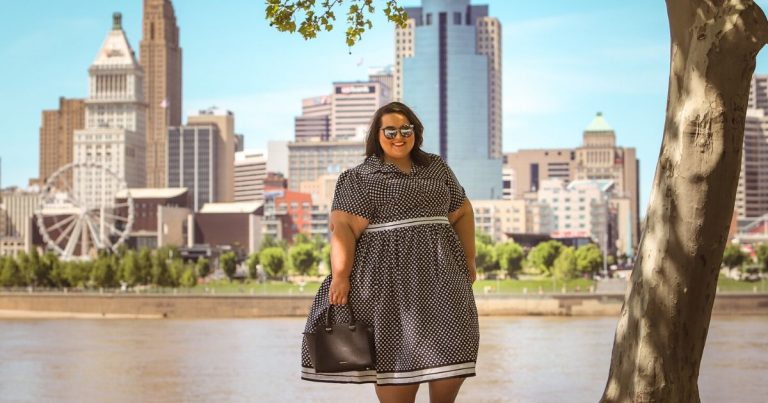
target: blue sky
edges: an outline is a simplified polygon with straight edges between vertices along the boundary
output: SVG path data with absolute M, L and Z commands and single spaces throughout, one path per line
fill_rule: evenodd
M 668 77 L 669 38 L 664 1 L 554 0 L 543 2 L 491 0 L 472 4 L 489 4 L 491 14 L 501 20 L 503 36 L 503 139 L 505 152 L 526 148 L 571 147 L 580 145 L 582 132 L 599 110 L 616 131 L 619 145 L 637 148 L 641 164 L 641 204 L 645 208 L 662 137 Z M 200 0 L 174 1 L 183 49 L 183 115 L 214 105 L 234 111 L 236 118 L 236 131 L 245 135 L 247 148 L 265 148 L 268 140 L 290 140 L 293 135 L 293 117 L 301 113 L 301 98 L 330 93 L 332 81 L 366 80 L 368 67 L 393 64 L 393 27 L 382 17 L 374 18 L 374 28 L 349 52 L 343 37 L 344 21 L 338 21 L 334 33 L 320 33 L 318 40 L 304 41 L 300 36 L 277 32 L 264 20 L 264 3 L 257 0 L 234 0 L 215 2 Z M 87 70 L 110 27 L 112 11 L 123 12 L 123 26 L 137 55 L 140 41 L 142 0 L 77 0 L 59 1 L 29 0 L 22 2 L 5 2 L 0 20 L 0 108 L 6 118 L 0 129 L 0 154 L 3 166 L 2 185 L 26 185 L 28 179 L 38 175 L 39 129 L 42 109 L 56 109 L 59 96 L 83 97 L 87 96 Z M 760 54 L 756 72 L 768 73 L 768 58 Z M 403 1 L 404 6 L 418 5 L 420 1 Z M 765 10 L 768 2 L 758 1 Z

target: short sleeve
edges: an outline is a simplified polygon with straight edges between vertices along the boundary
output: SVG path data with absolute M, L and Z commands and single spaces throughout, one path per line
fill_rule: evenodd
M 342 173 L 339 177 L 336 184 L 331 210 L 339 210 L 371 220 L 373 215 L 373 209 L 366 191 L 363 185 L 355 172 L 348 170 Z
M 448 190 L 450 200 L 449 205 L 449 212 L 454 212 L 462 206 L 466 197 L 465 190 L 459 183 L 454 173 L 448 165 L 443 160 L 442 163 L 446 172 L 446 183 Z

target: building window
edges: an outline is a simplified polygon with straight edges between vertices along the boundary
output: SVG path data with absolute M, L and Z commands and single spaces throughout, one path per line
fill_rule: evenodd
M 426 16 L 426 25 L 431 25 L 432 23 L 432 15 L 431 13 L 427 13 Z
M 454 25 L 461 25 L 462 20 L 460 12 L 454 12 Z

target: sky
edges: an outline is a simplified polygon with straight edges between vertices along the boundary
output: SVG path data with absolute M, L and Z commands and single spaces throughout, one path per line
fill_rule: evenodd
M 616 131 L 618 145 L 636 148 L 640 164 L 641 208 L 646 206 L 662 138 L 669 67 L 669 34 L 664 1 L 558 0 L 539 2 L 516 0 L 475 1 L 471 4 L 489 4 L 489 13 L 502 23 L 503 147 L 505 152 L 534 148 L 579 147 L 584 129 L 599 111 Z M 297 34 L 279 33 L 264 19 L 264 2 L 257 0 L 174 0 L 183 53 L 183 116 L 211 106 L 234 111 L 236 132 L 244 134 L 246 149 L 265 149 L 269 140 L 292 140 L 294 117 L 301 114 L 301 99 L 330 93 L 334 81 L 366 80 L 368 68 L 394 64 L 394 28 L 383 16 L 375 15 L 372 28 L 351 50 L 345 45 L 343 11 L 332 33 L 321 32 L 316 39 L 306 41 Z M 142 0 L 27 0 L 23 2 L 4 2 L 0 20 L 0 107 L 6 117 L 0 128 L 0 157 L 2 161 L 2 186 L 26 186 L 29 179 L 38 176 L 39 130 L 42 110 L 58 108 L 58 97 L 79 98 L 87 97 L 88 70 L 112 24 L 112 12 L 123 13 L 123 26 L 138 57 L 141 34 Z M 757 73 L 768 73 L 768 56 L 763 52 L 758 56 Z M 403 6 L 419 6 L 420 1 L 400 1 Z M 768 0 L 756 1 L 766 10 Z M 380 10 L 385 1 L 375 0 Z

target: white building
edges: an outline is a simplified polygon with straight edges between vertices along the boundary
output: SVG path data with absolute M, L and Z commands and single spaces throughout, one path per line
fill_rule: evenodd
M 388 86 L 377 81 L 359 82 L 335 82 L 333 93 L 331 97 L 330 140 L 334 141 L 349 141 L 354 140 L 363 141 L 371 124 L 371 119 L 377 109 L 390 101 L 391 97 Z
M 129 187 L 145 187 L 145 126 L 147 106 L 144 102 L 143 85 L 143 72 L 121 26 L 121 14 L 115 13 L 113 17 L 113 25 L 89 70 L 89 96 L 86 102 L 85 129 L 74 131 L 74 163 L 96 163 L 111 171 L 119 177 L 124 179 Z M 111 204 L 118 189 L 116 180 L 96 169 L 79 169 L 74 172 L 74 190 L 78 198 L 88 205 Z
M 268 141 L 267 160 L 267 172 L 277 172 L 281 173 L 285 176 L 288 176 L 289 169 L 288 158 L 288 141 Z
M 541 227 L 545 233 L 549 233 L 552 237 L 563 238 L 590 237 L 602 246 L 606 244 L 606 240 L 608 236 L 610 217 L 609 200 L 613 185 L 613 180 L 588 180 L 572 181 L 567 187 L 561 179 L 548 179 L 543 181 L 538 193 L 538 202 L 549 207 L 542 210 L 542 221 L 551 225 Z
M 302 182 L 317 180 L 320 176 L 330 174 L 338 174 L 363 162 L 365 158 L 365 143 L 361 141 L 331 141 L 327 142 L 317 142 L 289 143 L 289 189 L 298 191 Z
M 476 231 L 490 235 L 494 242 L 503 242 L 507 241 L 507 233 L 523 233 L 530 232 L 526 224 L 527 222 L 526 201 L 522 199 L 512 200 L 495 200 L 472 200 L 471 202 L 474 210 L 475 224 Z
M 235 153 L 234 182 L 235 202 L 248 201 L 264 201 L 264 180 L 266 176 L 267 159 L 264 151 L 250 150 Z

